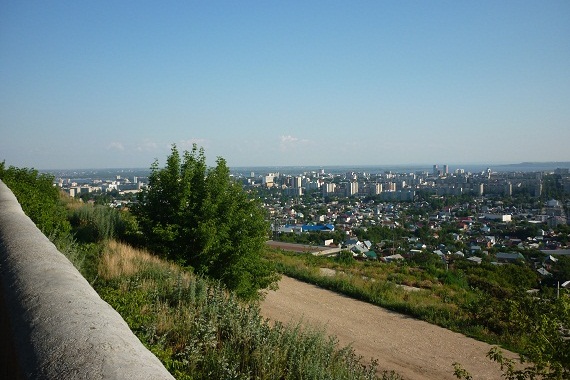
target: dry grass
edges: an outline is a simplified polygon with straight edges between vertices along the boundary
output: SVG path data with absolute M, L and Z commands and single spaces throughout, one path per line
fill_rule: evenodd
M 175 265 L 166 262 L 155 256 L 143 250 L 137 249 L 122 243 L 115 241 L 109 241 L 104 248 L 103 255 L 99 263 L 98 272 L 103 279 L 108 280 L 125 276 L 130 276 L 150 268 L 154 268 L 158 267 L 165 270 L 173 272 L 181 272 Z M 183 280 L 189 281 L 189 277 L 186 273 Z M 148 287 L 153 287 L 155 284 L 144 284 Z
M 168 333 L 173 330 L 176 324 L 180 320 L 177 315 L 174 314 L 166 302 L 161 302 L 155 305 L 155 310 L 153 310 L 157 318 L 156 324 L 156 328 L 157 334 L 163 335 Z
M 64 204 L 67 209 L 71 211 L 74 211 L 84 206 L 85 206 L 85 204 L 81 199 L 77 199 L 70 196 L 67 192 L 63 191 L 60 191 L 59 196 L 60 201 Z
M 258 304 L 244 304 L 218 284 L 187 272 L 144 251 L 133 248 L 115 241 L 108 241 L 105 245 L 98 268 L 99 276 L 98 288 L 103 299 L 118 310 L 135 333 L 178 379 L 246 379 L 253 378 L 261 380 L 278 379 L 290 380 L 305 379 L 378 379 L 375 362 L 368 365 L 361 362 L 352 349 L 339 347 L 336 340 L 327 338 L 322 332 L 295 326 L 276 325 L 272 327 L 260 316 Z M 396 375 L 385 375 L 384 379 L 399 379 Z

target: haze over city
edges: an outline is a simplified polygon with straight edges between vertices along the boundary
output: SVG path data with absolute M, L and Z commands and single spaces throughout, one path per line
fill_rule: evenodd
M 155 158 L 163 163 L 173 142 L 181 149 L 191 149 L 193 142 L 204 148 L 210 165 L 220 155 L 232 166 L 359 165 L 465 164 L 570 161 L 570 22 L 570 1 L 514 1 L 428 2 L 416 1 L 170 2 L 2 2 L 0 10 L 0 160 L 9 165 L 42 169 L 149 167 Z

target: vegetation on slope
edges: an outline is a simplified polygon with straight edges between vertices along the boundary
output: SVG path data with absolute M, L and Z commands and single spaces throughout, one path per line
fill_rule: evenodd
M 424 261 L 417 258 L 414 264 L 398 263 L 361 262 L 352 259 L 352 255 L 341 255 L 337 258 L 316 257 L 311 255 L 271 250 L 267 252 L 268 258 L 276 262 L 279 271 L 293 277 L 442 326 L 491 343 L 502 345 L 519 353 L 526 366 L 521 367 L 502 355 L 500 349 L 496 348 L 489 353 L 489 358 L 501 364 L 508 379 L 530 379 L 535 378 L 566 379 L 570 374 L 570 299 L 566 294 L 558 298 L 554 292 L 529 295 L 525 290 L 533 283 L 533 274 L 528 272 L 528 268 L 514 264 L 498 266 L 488 264 L 476 265 L 460 260 L 446 269 L 436 255 L 427 255 Z M 462 371 L 459 364 L 456 371 L 458 377 L 468 379 L 470 375 Z
M 69 222 L 68 230 L 76 234 L 58 235 L 59 247 L 81 271 L 102 297 L 119 312 L 142 342 L 156 355 L 176 378 L 187 379 L 379 379 L 374 361 L 369 366 L 348 347 L 339 347 L 335 338 L 326 336 L 322 331 L 295 325 L 272 324 L 262 319 L 257 303 L 246 303 L 233 292 L 228 292 L 223 284 L 203 278 L 150 254 L 115 241 L 111 237 L 131 234 L 132 221 L 128 215 L 103 206 L 79 205 L 69 199 L 67 212 L 57 192 L 51 192 L 46 204 L 56 203 L 58 208 L 53 214 L 54 222 Z M 20 200 L 37 186 L 36 181 L 47 182 L 46 177 L 39 176 L 36 171 L 1 166 L 0 177 L 14 192 L 26 212 L 43 207 L 42 198 L 37 196 L 34 207 L 29 208 L 28 203 Z M 398 374 L 382 373 L 380 379 L 399 379 Z M 12 171 L 25 174 L 16 177 Z
M 478 265 L 463 261 L 454 264 L 447 270 L 436 255 L 426 254 L 424 259 L 419 253 L 413 263 L 383 263 L 371 261 L 360 262 L 352 259 L 351 255 L 347 258 L 330 258 L 272 250 L 267 252 L 267 257 L 276 263 L 278 270 L 285 274 L 396 311 L 493 343 L 499 343 L 516 350 L 524 336 L 510 334 L 506 308 L 504 300 L 517 296 L 523 297 L 524 291 L 533 285 L 533 275 L 528 273 L 527 268 L 512 265 L 498 266 L 487 264 Z M 333 269 L 337 274 L 332 276 L 321 273 L 321 268 Z
M 335 340 L 324 336 L 322 332 L 304 329 L 299 326 L 270 325 L 262 320 L 255 304 L 243 304 L 234 293 L 227 293 L 221 283 L 212 283 L 154 257 L 113 241 L 114 237 L 131 239 L 140 236 L 136 222 L 129 213 L 121 213 L 106 207 L 68 203 L 68 212 L 60 195 L 51 185 L 51 178 L 29 169 L 7 168 L 1 163 L 0 178 L 14 191 L 25 211 L 71 260 L 107 301 L 118 310 L 141 339 L 178 378 L 206 378 L 374 378 L 375 365 L 366 367 L 350 348 L 338 349 Z M 524 292 L 534 281 L 524 266 L 470 265 L 460 260 L 445 268 L 432 256 L 421 256 L 411 265 L 359 263 L 344 255 L 335 260 L 272 251 L 267 256 L 282 272 L 488 341 L 501 343 L 515 349 L 529 366 L 519 369 L 514 362 L 503 357 L 498 349 L 491 351 L 488 356 L 502 365 L 507 379 L 530 379 L 534 378 L 563 379 L 570 375 L 570 300 L 564 295 L 559 298 L 547 292 L 532 297 Z M 322 276 L 319 270 L 323 267 L 336 270 L 337 276 Z M 456 363 L 456 376 L 467 379 L 472 378 Z M 392 374 L 383 374 L 383 378 L 396 377 Z M 411 290 L 402 286 L 410 286 L 420 290 Z
M 24 168 L 6 167 L 4 162 L 0 162 L 0 179 L 10 188 L 17 198 L 26 214 L 31 218 L 42 232 L 48 236 L 65 235 L 69 233 L 70 229 L 70 225 L 67 219 L 67 214 L 66 210 L 63 206 L 63 201 L 58 188 L 53 187 L 53 177 L 49 175 L 39 173 L 37 170 Z
M 324 335 L 322 331 L 290 325 L 277 324 L 272 326 L 262 318 L 255 304 L 244 304 L 232 293 L 228 293 L 220 286 L 184 271 L 176 265 L 162 261 L 155 256 L 111 240 L 106 244 L 99 266 L 99 276 L 95 286 L 101 296 L 123 316 L 131 328 L 177 378 L 184 379 L 218 378 L 225 379 L 377 379 L 375 365 L 363 366 L 360 358 L 356 356 L 351 348 L 339 348 L 335 339 Z

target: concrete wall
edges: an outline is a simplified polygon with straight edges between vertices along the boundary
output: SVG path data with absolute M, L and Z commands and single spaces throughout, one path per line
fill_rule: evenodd
M 0 379 L 173 379 L 155 356 L 143 346 L 118 313 L 99 297 L 90 285 L 23 212 L 15 197 L 5 184 L 0 182 Z

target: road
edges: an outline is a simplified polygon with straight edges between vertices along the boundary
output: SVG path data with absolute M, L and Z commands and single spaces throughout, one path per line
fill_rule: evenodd
M 437 326 L 363 302 L 284 276 L 277 291 L 270 291 L 261 305 L 262 315 L 266 318 L 284 323 L 302 321 L 302 323 L 325 328 L 328 335 L 336 335 L 341 346 L 352 345 L 356 353 L 366 360 L 377 358 L 380 370 L 394 370 L 409 380 L 431 380 L 454 379 L 452 363 L 459 362 L 472 374 L 474 379 L 501 379 L 501 374 L 497 364 L 486 358 L 486 354 L 492 346 Z

